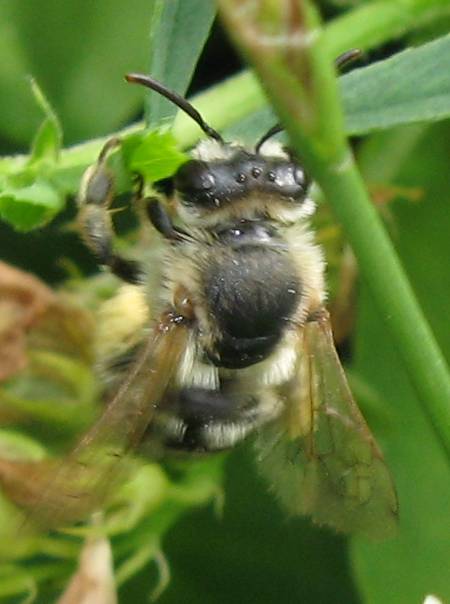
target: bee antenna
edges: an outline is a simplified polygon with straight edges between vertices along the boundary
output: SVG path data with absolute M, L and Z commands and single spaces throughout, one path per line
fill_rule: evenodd
M 198 111 L 183 97 L 174 91 L 169 89 L 158 81 L 147 75 L 131 73 L 125 76 L 126 82 L 140 84 L 147 87 L 163 96 L 173 103 L 193 119 L 200 127 L 204 131 L 206 135 L 214 139 L 223 144 L 225 144 L 223 139 L 220 134 L 206 123 Z
M 259 153 L 262 146 L 267 140 L 276 134 L 284 130 L 284 127 L 280 124 L 278 123 L 271 127 L 259 140 L 255 146 L 255 153 L 257 154 Z
M 338 56 L 335 60 L 335 67 L 339 70 L 344 66 L 362 57 L 362 53 L 361 49 L 355 48 L 347 51 Z
M 344 66 L 358 59 L 362 56 L 362 50 L 355 48 L 347 51 L 338 56 L 335 61 L 335 67 L 339 70 Z M 255 147 L 255 153 L 258 154 L 262 146 L 268 139 L 282 131 L 285 128 L 279 123 L 271 127 L 260 139 L 257 143 Z

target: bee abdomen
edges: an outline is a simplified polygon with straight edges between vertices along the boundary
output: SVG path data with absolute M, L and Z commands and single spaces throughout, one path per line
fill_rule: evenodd
M 192 387 L 170 393 L 169 400 L 165 401 L 164 410 L 158 413 L 147 437 L 160 442 L 165 450 L 184 452 L 206 453 L 228 449 L 242 440 L 265 418 L 259 411 L 257 401 L 253 396 L 243 398 L 226 392 Z

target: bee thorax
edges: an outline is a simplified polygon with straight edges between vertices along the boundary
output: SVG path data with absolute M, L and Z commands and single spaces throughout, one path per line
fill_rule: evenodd
M 289 253 L 286 248 L 274 240 L 274 245 L 259 245 L 251 243 L 237 246 L 225 246 L 215 254 L 204 277 L 204 286 L 209 314 L 219 329 L 220 335 L 214 344 L 214 350 L 208 350 L 208 356 L 215 365 L 230 368 L 243 368 L 264 360 L 272 351 L 278 343 L 286 325 L 297 309 L 301 294 L 301 285 Z

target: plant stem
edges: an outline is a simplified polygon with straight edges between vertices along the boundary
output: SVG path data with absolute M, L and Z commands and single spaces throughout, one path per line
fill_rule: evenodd
M 381 315 L 394 340 L 406 366 L 410 379 L 420 398 L 424 410 L 430 419 L 442 443 L 450 455 L 450 380 L 447 365 L 423 313 L 416 299 L 391 242 L 388 237 L 379 217 L 365 190 L 362 180 L 353 162 L 349 162 L 345 170 L 338 172 L 325 165 L 318 175 L 322 189 L 328 201 L 332 204 L 335 214 L 345 229 L 346 234 L 356 256 L 363 276 L 368 284 Z
M 450 377 L 446 363 L 429 326 L 419 306 L 391 242 L 369 197 L 345 139 L 336 81 L 329 64 L 328 45 L 312 3 L 307 0 L 279 0 L 276 4 L 270 0 L 239 3 L 235 0 L 220 0 L 222 15 L 232 37 L 245 55 L 253 64 L 262 84 L 289 133 L 292 146 L 316 179 L 344 230 L 357 259 L 362 274 L 369 286 L 379 311 L 392 335 L 417 393 L 439 439 L 450 455 Z M 267 28 L 269 9 L 271 29 Z

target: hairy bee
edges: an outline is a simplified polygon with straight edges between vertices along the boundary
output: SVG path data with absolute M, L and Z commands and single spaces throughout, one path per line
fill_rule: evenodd
M 166 452 L 207 453 L 228 449 L 254 434 L 260 466 L 290 512 L 310 515 L 316 522 L 328 524 L 341 531 L 365 533 L 376 538 L 390 533 L 396 522 L 397 506 L 395 491 L 381 454 L 353 399 L 335 350 L 325 303 L 324 258 L 307 223 L 315 207 L 308 195 L 309 177 L 294 156 L 280 144 L 267 139 L 281 128 L 275 125 L 252 149 L 224 141 L 187 101 L 146 75 L 128 75 L 127 80 L 145 85 L 169 98 L 198 123 L 209 138 L 199 143 L 173 177 L 154 184 L 159 196 L 146 199 L 147 216 L 158 234 L 146 264 L 138 265 L 115 253 L 109 209 L 113 194 L 113 179 L 106 165 L 110 150 L 121 143 L 115 138 L 105 145 L 96 164 L 86 171 L 79 199 L 84 239 L 103 265 L 132 286 L 122 292 L 116 313 L 124 307 L 131 318 L 125 347 L 110 350 L 102 367 L 114 396 L 105 412 L 53 478 L 53 490 L 71 479 L 72 499 L 58 512 L 47 512 L 47 520 L 61 522 L 93 510 L 111 483 L 125 452 L 140 447 L 156 456 Z M 168 214 L 166 201 L 174 209 L 175 219 Z

